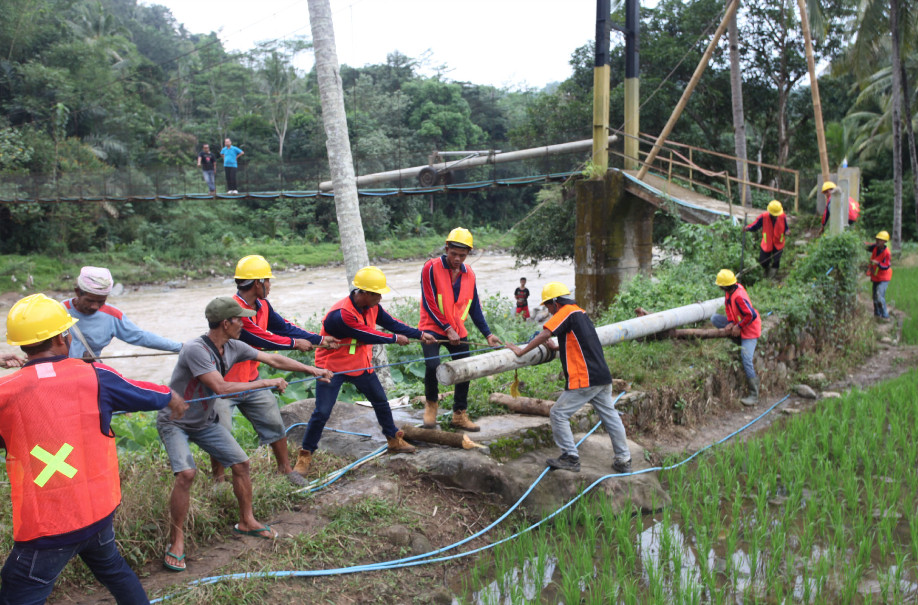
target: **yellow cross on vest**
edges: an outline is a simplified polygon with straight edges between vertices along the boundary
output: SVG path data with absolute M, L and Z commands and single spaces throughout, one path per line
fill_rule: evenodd
M 30 453 L 42 462 L 46 463 L 46 467 L 42 471 L 33 481 L 40 487 L 43 487 L 47 482 L 57 471 L 72 479 L 78 470 L 65 461 L 74 448 L 70 444 L 64 443 L 57 453 L 53 455 L 37 445 L 32 449 Z

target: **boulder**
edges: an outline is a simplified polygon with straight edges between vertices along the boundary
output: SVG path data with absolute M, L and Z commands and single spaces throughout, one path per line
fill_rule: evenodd
M 794 390 L 798 396 L 808 399 L 817 399 L 818 397 L 817 393 L 809 386 L 804 384 L 799 384 L 794 386 Z
M 842 394 L 838 392 L 828 391 L 824 391 L 820 394 L 822 398 L 841 398 Z

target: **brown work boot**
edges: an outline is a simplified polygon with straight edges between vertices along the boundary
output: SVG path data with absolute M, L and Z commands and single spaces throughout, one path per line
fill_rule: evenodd
M 471 432 L 476 432 L 480 431 L 480 427 L 472 422 L 469 418 L 467 412 L 463 410 L 464 411 L 454 411 L 452 415 L 451 426 Z
M 302 449 L 300 449 L 296 463 L 293 470 L 305 478 L 310 468 L 312 460 L 312 452 Z
M 391 454 L 406 453 L 415 453 L 416 448 L 404 440 L 404 431 L 399 430 L 394 437 L 387 438 L 388 448 L 387 452 Z
M 426 401 L 424 411 L 422 428 L 429 429 L 436 429 L 438 426 L 437 422 L 438 402 L 436 401 Z

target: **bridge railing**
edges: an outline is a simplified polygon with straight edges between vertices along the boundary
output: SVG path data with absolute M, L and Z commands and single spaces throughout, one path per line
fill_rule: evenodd
M 762 192 L 764 197 L 771 199 L 784 197 L 784 201 L 793 200 L 794 212 L 799 211 L 799 171 L 752 160 L 746 160 L 747 170 L 755 172 L 756 180 L 752 180 L 749 175 L 737 175 L 737 157 L 668 139 L 663 145 L 650 169 L 671 182 L 675 180 L 703 190 L 710 197 L 719 198 L 730 204 L 739 203 L 743 206 L 751 206 L 754 200 L 746 199 L 745 191 L 747 186 L 756 192 Z M 639 163 L 643 166 L 656 140 L 654 136 L 642 133 L 639 138 Z M 618 149 L 610 149 L 610 153 L 626 161 L 624 153 Z M 617 131 L 623 138 L 630 135 Z

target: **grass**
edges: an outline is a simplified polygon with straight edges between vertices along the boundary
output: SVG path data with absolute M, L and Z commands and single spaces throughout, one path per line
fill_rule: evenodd
M 710 450 L 694 463 L 661 473 L 673 504 L 657 513 L 640 517 L 612 510 L 608 498 L 589 496 L 527 538 L 510 541 L 477 562 L 462 602 L 473 602 L 475 593 L 495 577 L 505 596 L 512 587 L 506 580 L 519 573 L 533 556 L 555 558 L 562 563 L 538 596 L 518 602 L 544 602 L 559 594 L 565 602 L 601 603 L 616 600 L 628 602 L 781 602 L 786 598 L 804 602 L 904 602 L 911 583 L 918 581 L 918 516 L 912 496 L 918 492 L 918 424 L 913 409 L 918 397 L 918 371 L 914 370 L 899 378 L 863 391 L 857 391 L 801 416 L 795 416 L 750 439 Z
M 892 303 L 899 309 L 918 310 L 918 266 L 910 265 L 899 267 L 894 267 L 893 274 L 887 293 L 887 301 Z M 910 312 L 902 325 L 902 340 L 907 344 L 913 345 L 918 344 L 918 313 Z

